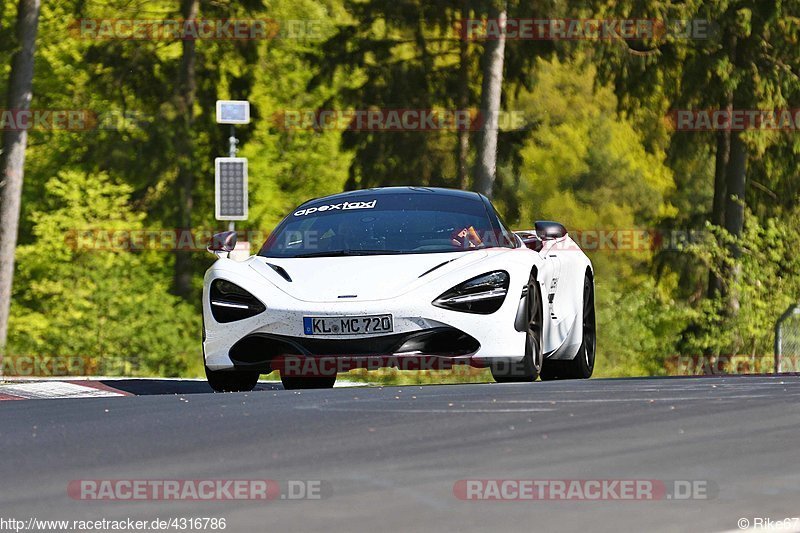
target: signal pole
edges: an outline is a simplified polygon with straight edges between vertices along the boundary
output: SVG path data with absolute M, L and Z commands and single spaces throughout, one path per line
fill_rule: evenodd
M 235 124 L 246 124 L 250 122 L 250 106 L 248 101 L 218 100 L 216 104 L 216 123 L 230 125 L 229 148 L 228 157 L 215 158 L 215 218 L 219 221 L 228 220 L 228 231 L 235 231 L 235 220 L 248 220 L 248 188 L 247 159 L 237 157 L 238 146 L 235 129 Z M 241 252 L 245 251 L 249 257 L 249 242 L 243 241 L 237 243 L 236 249 Z M 238 257 L 246 254 L 240 253 Z
M 231 123 L 230 127 L 229 148 L 229 158 L 235 158 L 238 151 L 237 144 L 238 144 L 238 140 L 235 135 L 235 125 Z M 228 229 L 231 231 L 235 231 L 235 221 L 230 220 Z

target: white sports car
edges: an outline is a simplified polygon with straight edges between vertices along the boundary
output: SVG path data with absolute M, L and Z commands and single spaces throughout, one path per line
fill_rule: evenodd
M 209 250 L 219 257 L 205 275 L 203 297 L 203 347 L 208 381 L 215 391 L 251 391 L 260 375 L 278 368 L 285 388 L 332 387 L 338 372 L 357 367 L 444 368 L 457 363 L 490 368 L 496 381 L 533 381 L 537 379 L 590 378 L 596 357 L 593 265 L 558 222 L 536 222 L 534 230 L 511 233 L 487 198 L 475 192 L 419 187 L 392 187 L 347 192 L 306 202 L 287 216 L 275 229 L 258 254 L 240 262 L 227 257 L 235 245 L 236 232 L 217 234 Z

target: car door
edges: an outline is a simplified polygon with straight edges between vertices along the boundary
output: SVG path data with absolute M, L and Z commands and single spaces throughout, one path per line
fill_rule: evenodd
M 543 261 L 543 268 L 540 277 L 543 283 L 542 287 L 543 309 L 544 315 L 543 350 L 546 354 L 558 348 L 564 340 L 566 333 L 562 331 L 559 325 L 562 321 L 559 315 L 561 301 L 558 297 L 558 289 L 561 276 L 561 259 L 558 253 L 558 240 L 552 239 L 543 241 L 543 246 L 539 253 Z

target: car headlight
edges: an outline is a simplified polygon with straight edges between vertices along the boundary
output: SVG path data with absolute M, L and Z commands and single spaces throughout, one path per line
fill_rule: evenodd
M 261 313 L 266 309 L 263 303 L 254 296 L 242 288 L 224 279 L 217 279 L 212 282 L 210 289 L 210 302 L 212 315 L 218 323 L 227 323 L 251 317 Z
M 468 280 L 456 286 L 442 294 L 432 302 L 435 306 L 453 310 L 479 314 L 489 314 L 499 310 L 507 294 L 509 285 L 509 274 L 504 271 L 494 271 Z

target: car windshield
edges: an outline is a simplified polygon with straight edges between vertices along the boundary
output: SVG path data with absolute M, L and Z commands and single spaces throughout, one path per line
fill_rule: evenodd
M 437 253 L 472 250 L 495 246 L 512 246 L 506 235 L 492 222 L 482 201 L 477 196 L 473 199 L 458 195 L 418 194 L 382 194 L 316 201 L 305 204 L 288 216 L 276 229 L 258 254 L 267 257 L 304 257 L 422 253 Z

